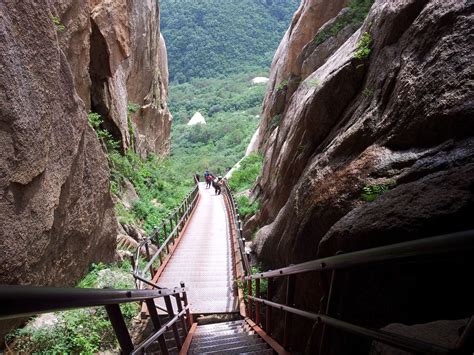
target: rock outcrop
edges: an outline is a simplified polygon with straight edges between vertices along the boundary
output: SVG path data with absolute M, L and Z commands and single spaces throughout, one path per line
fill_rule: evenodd
M 65 29 L 57 33 L 59 40 L 73 72 L 76 88 L 87 109 L 100 114 L 104 120 L 104 126 L 121 144 L 122 150 L 135 149 L 143 158 L 151 153 L 162 155 L 168 154 L 171 122 L 171 117 L 167 104 L 168 80 L 167 54 L 164 40 L 160 33 L 159 13 L 158 2 L 150 0 L 136 2 L 100 0 L 79 1 L 65 0 L 55 0 L 53 12 Z
M 106 157 L 95 132 L 88 124 L 88 111 L 99 112 L 104 119 L 104 125 L 121 144 L 123 150 L 133 147 L 142 155 L 168 153 L 171 117 L 166 104 L 168 74 L 164 41 L 160 36 L 158 3 L 153 0 L 131 2 L 123 0 L 55 0 L 45 3 L 6 0 L 0 3 L 0 43 L 3 51 L 0 57 L 0 226 L 0 284 L 15 284 L 74 286 L 92 262 L 112 262 L 116 245 L 117 225 L 109 184 L 109 171 Z M 2 323 L 0 338 L 9 326 Z M 128 109 L 131 103 L 136 104 L 133 110 Z
M 260 260 L 272 268 L 355 250 L 473 228 L 474 192 L 474 136 L 472 74 L 473 49 L 472 45 L 473 5 L 471 1 L 408 0 L 376 0 L 361 29 L 347 27 L 318 45 L 312 40 L 321 25 L 339 12 L 345 2 L 325 1 L 334 6 L 321 23 L 303 19 L 305 4 L 322 2 L 304 1 L 274 59 L 260 130 L 260 148 L 266 157 L 258 188 L 262 209 L 256 217 L 258 225 L 264 226 L 256 235 L 255 250 Z M 392 308 L 388 310 L 370 291 L 365 280 L 383 279 L 364 275 L 354 275 L 345 290 L 357 296 L 347 302 L 359 311 L 346 317 L 358 321 L 365 310 L 381 307 L 383 312 L 373 314 L 373 319 L 362 318 L 361 324 L 381 326 L 391 317 L 392 322 L 426 322 L 447 317 L 465 317 L 467 295 L 462 294 L 453 300 L 457 284 L 467 273 L 453 272 L 446 289 L 453 286 L 451 295 L 427 285 L 437 275 L 448 275 L 447 269 L 433 268 L 422 283 L 408 282 L 421 293 L 410 302 L 408 294 L 401 294 L 402 284 L 394 280 L 392 286 L 376 290 Z M 296 304 L 318 312 L 319 304 L 314 304 L 327 289 L 314 287 L 319 281 L 313 277 L 310 283 L 302 283 L 305 295 Z M 383 187 L 386 192 L 371 202 L 364 201 L 362 188 Z M 422 297 L 434 298 L 444 304 L 430 315 Z M 301 38 L 292 35 L 297 28 L 305 28 L 311 35 Z M 411 304 L 403 309 L 398 308 L 397 302 Z M 411 269 L 412 275 L 422 275 Z

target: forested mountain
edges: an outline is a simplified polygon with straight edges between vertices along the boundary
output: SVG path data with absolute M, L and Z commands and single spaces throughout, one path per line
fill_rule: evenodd
M 282 36 L 288 27 L 291 19 L 300 2 L 299 0 L 161 0 L 161 28 L 167 42 L 170 70 L 170 80 L 181 83 L 197 77 L 217 77 L 225 74 L 247 72 L 263 68 L 269 68 L 274 53 Z

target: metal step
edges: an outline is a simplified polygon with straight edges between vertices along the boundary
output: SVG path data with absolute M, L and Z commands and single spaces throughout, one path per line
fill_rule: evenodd
M 261 351 L 268 350 L 268 344 L 264 343 L 260 343 L 262 344 L 258 344 L 249 346 L 245 346 L 233 348 L 228 348 L 224 350 L 213 351 L 201 353 L 202 354 L 208 354 L 206 355 L 217 354 L 223 355 L 238 354 L 249 353 Z
M 220 345 L 227 345 L 237 343 L 243 343 L 247 342 L 252 344 L 260 343 L 264 341 L 256 334 L 252 335 L 243 334 L 238 334 L 233 336 L 225 338 L 213 340 L 209 340 L 194 342 L 191 344 L 190 349 L 200 349 L 213 346 Z
M 231 330 L 225 330 L 218 332 L 208 332 L 204 333 L 194 334 L 193 339 L 197 339 L 201 340 L 206 338 L 210 340 L 216 339 L 218 337 L 231 335 L 240 334 L 246 334 L 250 335 L 254 333 L 250 332 L 246 333 L 244 329 L 233 329 L 235 330 L 229 329 Z
M 217 342 L 211 345 L 205 346 L 201 346 L 197 347 L 192 350 L 190 350 L 190 354 L 196 354 L 223 350 L 230 349 L 246 347 L 263 344 L 264 343 L 262 339 L 257 337 L 257 339 L 252 338 L 239 341 L 236 341 L 228 343 L 223 343 Z
M 246 323 L 242 320 L 238 320 L 236 321 L 225 322 L 199 325 L 196 329 L 196 333 L 197 333 L 204 330 L 211 329 L 216 329 L 229 327 L 238 326 L 242 326 Z
M 244 339 L 250 336 L 254 336 L 256 334 L 253 332 L 247 332 L 243 333 L 235 333 L 223 335 L 217 335 L 211 338 L 207 337 L 208 338 L 194 338 L 193 336 L 193 342 L 191 343 L 191 347 L 193 347 L 195 343 L 196 344 L 215 341 L 224 341 L 230 339 Z

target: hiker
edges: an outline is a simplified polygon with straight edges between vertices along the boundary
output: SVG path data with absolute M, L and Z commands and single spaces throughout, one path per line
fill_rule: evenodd
M 222 177 L 220 176 L 216 179 L 212 180 L 212 184 L 215 190 L 215 194 L 218 195 L 222 194 L 221 193 Z
M 204 180 L 206 183 L 206 187 L 207 189 L 209 185 L 208 183 L 208 179 L 210 174 L 207 168 L 206 169 L 204 175 Z
M 200 181 L 200 176 L 198 172 L 197 173 L 196 171 L 195 176 L 196 183 L 199 183 Z
M 208 174 L 206 178 L 206 188 L 210 188 L 212 182 L 214 178 L 212 174 Z

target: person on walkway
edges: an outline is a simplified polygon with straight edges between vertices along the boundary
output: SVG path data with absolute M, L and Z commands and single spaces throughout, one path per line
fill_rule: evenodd
M 200 175 L 197 171 L 195 174 L 195 178 L 197 184 L 198 183 L 200 182 Z
M 211 174 L 207 174 L 209 175 L 206 178 L 206 188 L 210 188 L 211 186 L 212 181 L 214 178 L 215 177 Z
M 222 194 L 221 193 L 222 187 L 221 189 L 222 181 L 222 177 L 220 176 L 217 178 L 212 180 L 212 184 L 215 190 L 215 194 L 218 195 Z

